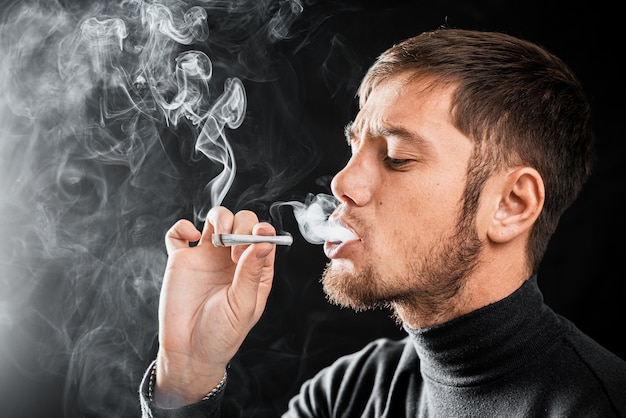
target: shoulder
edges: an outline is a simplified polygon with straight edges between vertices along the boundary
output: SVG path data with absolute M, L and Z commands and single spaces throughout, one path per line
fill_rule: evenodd
M 408 337 L 400 340 L 378 339 L 370 342 L 359 351 L 340 357 L 332 364 L 321 371 L 314 379 L 323 381 L 329 386 L 337 389 L 342 386 L 351 387 L 373 384 L 375 379 L 385 379 L 404 370 L 414 371 L 419 369 L 419 361 L 412 345 Z
M 290 416 L 334 416 L 337 411 L 348 411 L 350 416 L 360 416 L 367 411 L 383 409 L 389 400 L 384 397 L 399 391 L 404 392 L 420 384 L 419 361 L 412 344 L 407 338 L 399 340 L 378 339 L 371 342 L 358 351 L 341 357 L 303 384 L 299 394 L 290 401 Z
M 566 336 L 566 343 L 571 349 L 575 356 L 577 356 L 581 364 L 598 382 L 603 388 L 607 395 L 620 411 L 626 411 L 626 393 L 623 388 L 626 387 L 626 361 L 602 346 L 597 342 L 580 330 L 570 322 L 565 320 L 570 329 Z

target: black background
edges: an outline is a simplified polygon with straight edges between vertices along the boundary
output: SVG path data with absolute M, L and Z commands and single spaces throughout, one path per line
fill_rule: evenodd
M 305 2 L 302 14 L 293 27 L 293 37 L 277 43 L 267 56 L 276 78 L 259 80 L 242 75 L 248 94 L 248 119 L 233 136 L 235 140 L 270 130 L 281 146 L 269 146 L 258 154 L 264 159 L 275 150 L 281 158 L 290 159 L 293 138 L 303 138 L 293 162 L 304 169 L 280 192 L 258 200 L 241 198 L 259 179 L 255 170 L 243 171 L 224 204 L 233 208 L 252 208 L 269 219 L 268 204 L 275 200 L 300 199 L 308 193 L 328 193 L 328 180 L 349 158 L 343 137 L 343 126 L 354 116 L 354 92 L 363 73 L 376 56 L 393 43 L 420 32 L 443 26 L 502 31 L 540 43 L 565 60 L 576 71 L 592 102 L 598 139 L 598 158 L 595 171 L 578 201 L 567 211 L 545 257 L 538 278 L 548 304 L 617 355 L 626 359 L 626 345 L 623 341 L 626 293 L 622 268 L 626 228 L 621 203 L 624 192 L 624 76 L 620 62 L 625 52 L 618 11 L 602 2 L 508 1 L 491 0 L 471 1 L 446 1 L 433 2 L 415 1 L 356 2 Z M 356 313 L 327 304 L 318 281 L 325 262 L 321 246 L 309 244 L 297 234 L 297 225 L 288 214 L 276 223 L 296 236 L 293 247 L 279 249 L 275 284 L 265 313 L 233 362 L 227 395 L 250 417 L 276 417 L 303 381 L 339 355 L 354 351 L 375 337 L 399 337 L 403 335 L 386 311 Z M 135 358 L 133 380 L 119 383 L 128 387 L 126 399 L 82 399 L 82 391 L 62 373 L 33 379 L 9 368 L 0 379 L 0 416 L 14 417 L 41 416 L 102 416 L 94 405 L 86 408 L 85 403 L 132 403 L 136 396 L 138 377 L 156 353 L 156 301 L 153 297 L 146 306 L 136 308 L 148 312 L 144 328 L 153 331 L 154 340 Z M 182 203 L 151 237 L 158 246 L 167 223 L 176 216 L 189 216 L 189 207 Z M 181 178 L 179 188 L 192 195 L 196 180 Z M 121 409 L 126 416 L 138 416 L 138 405 Z M 91 378 L 106 381 L 106 373 Z

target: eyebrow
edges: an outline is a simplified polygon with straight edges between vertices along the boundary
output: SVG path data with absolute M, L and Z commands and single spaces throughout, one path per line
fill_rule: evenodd
M 423 137 L 402 127 L 397 126 L 393 127 L 386 127 L 378 126 L 374 128 L 369 127 L 367 130 L 368 136 L 373 138 L 380 137 L 392 137 L 411 142 L 425 143 L 426 142 Z M 344 133 L 348 145 L 351 145 L 352 139 L 357 137 L 357 130 L 354 126 L 354 122 L 350 122 L 345 126 Z
M 347 123 L 344 129 L 344 134 L 346 141 L 350 146 L 351 144 L 351 138 L 355 136 L 353 122 L 348 122 L 350 123 Z

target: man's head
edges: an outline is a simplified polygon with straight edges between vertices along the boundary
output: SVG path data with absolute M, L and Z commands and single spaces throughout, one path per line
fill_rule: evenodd
M 397 312 L 420 301 L 420 315 L 436 315 L 444 310 L 454 317 L 458 296 L 476 269 L 484 273 L 501 269 L 510 261 L 511 271 L 528 275 L 536 270 L 561 214 L 572 203 L 587 178 L 591 167 L 592 134 L 589 108 L 579 84 L 564 63 L 536 45 L 502 34 L 445 29 L 408 39 L 382 54 L 366 75 L 359 90 L 360 112 L 346 132 L 354 155 L 333 181 L 333 191 L 342 203 L 332 218 L 354 230 L 360 239 L 344 243 L 327 243 L 325 249 L 331 260 L 323 281 L 329 297 L 339 303 L 361 309 L 391 303 Z M 466 293 L 478 293 L 475 289 L 465 289 Z
M 594 135 L 592 129 L 590 108 L 583 90 L 575 76 L 562 60 L 535 44 L 501 33 L 448 29 L 442 29 L 416 36 L 394 46 L 382 54 L 366 75 L 359 89 L 360 104 L 364 104 L 375 86 L 390 75 L 408 71 L 416 78 L 430 77 L 434 84 L 454 85 L 455 91 L 452 101 L 451 116 L 456 127 L 474 141 L 475 153 L 470 167 L 475 173 L 475 181 L 482 182 L 492 170 L 519 165 L 527 165 L 536 169 L 542 177 L 546 191 L 545 205 L 533 229 L 528 248 L 529 265 L 536 271 L 560 217 L 576 198 L 591 172 Z M 467 197 L 478 200 L 477 195 Z

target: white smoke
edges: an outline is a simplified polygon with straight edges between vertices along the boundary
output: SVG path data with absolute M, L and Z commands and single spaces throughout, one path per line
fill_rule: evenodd
M 316 194 L 318 195 L 309 194 L 304 202 L 295 201 L 285 202 L 277 202 L 273 204 L 273 210 L 277 211 L 283 206 L 291 206 L 298 224 L 299 230 L 305 240 L 312 244 L 322 244 L 326 241 L 339 242 L 357 238 L 355 234 L 340 224 L 334 223 L 330 220 L 330 216 L 337 207 L 339 203 L 334 196 L 323 193 Z
M 156 339 L 156 308 L 165 259 L 162 235 L 182 215 L 201 222 L 210 207 L 222 203 L 233 184 L 236 168 L 235 153 L 228 136 L 245 121 L 248 97 L 238 73 L 264 81 L 263 66 L 268 45 L 286 38 L 302 7 L 299 1 L 157 1 L 129 0 L 64 4 L 51 0 L 14 2 L 4 8 L 0 29 L 0 253 L 0 372 L 8 360 L 22 373 L 37 380 L 63 375 L 66 416 L 136 416 L 138 405 L 136 389 Z M 242 199 L 269 198 L 299 179 L 310 166 L 303 165 L 288 181 L 240 193 Z M 210 22 L 221 28 L 213 34 Z

